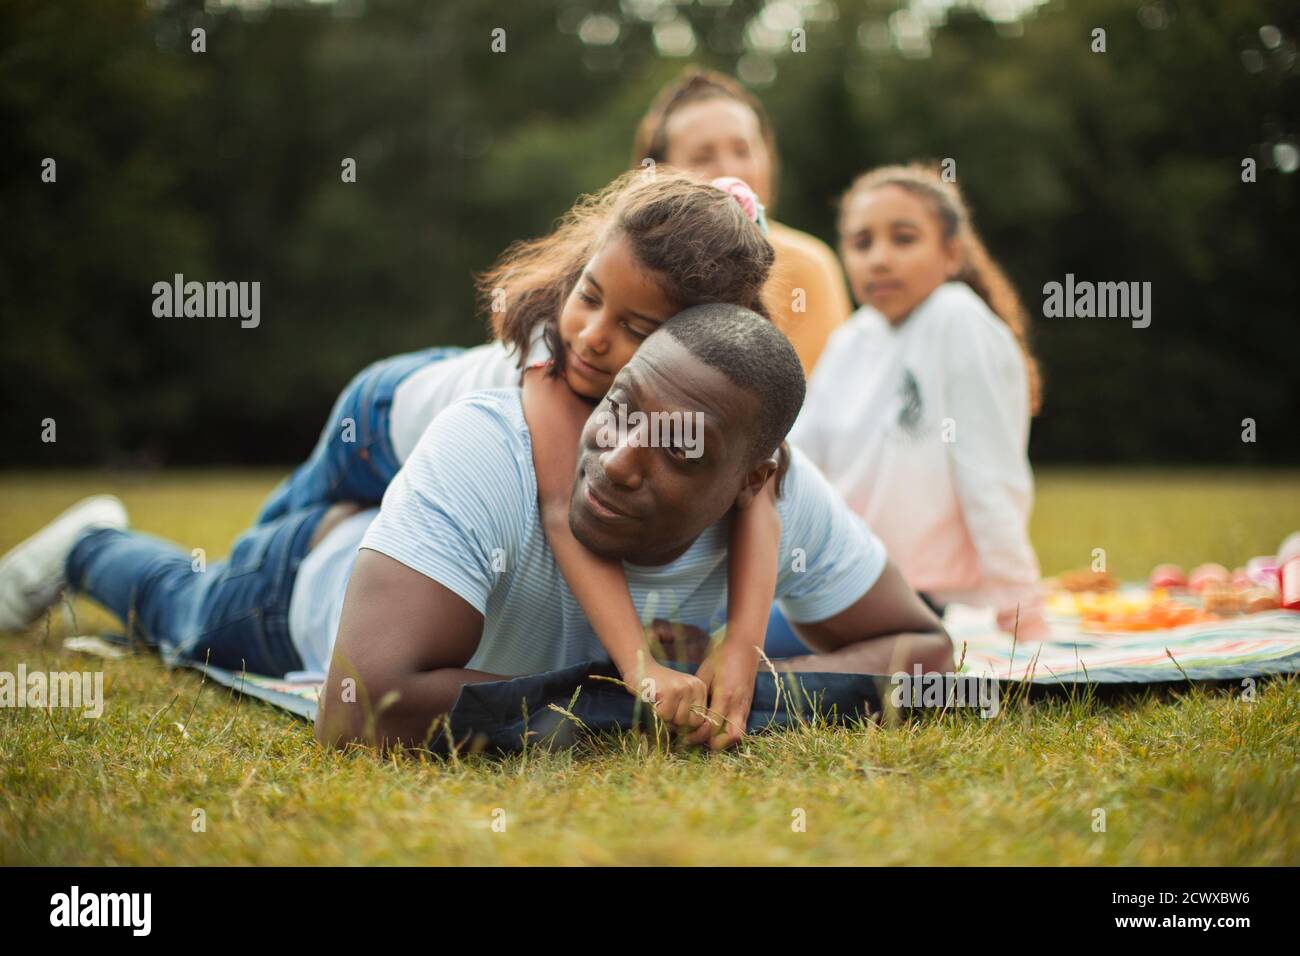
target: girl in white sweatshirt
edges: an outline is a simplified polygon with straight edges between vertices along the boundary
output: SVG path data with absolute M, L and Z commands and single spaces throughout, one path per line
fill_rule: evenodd
M 1027 533 L 1034 486 L 1027 451 L 1030 419 L 1039 405 L 1039 375 L 1026 343 L 1027 317 L 1012 286 L 979 241 L 957 188 L 921 166 L 894 166 L 875 169 L 857 179 L 841 199 L 840 251 L 852 290 L 861 308 L 833 334 L 809 383 L 807 402 L 789 438 L 807 453 L 878 536 L 911 585 L 938 606 L 953 601 L 997 608 L 999 626 L 1009 631 L 1017 624 L 1021 640 L 1047 636 L 1038 593 L 1039 566 Z

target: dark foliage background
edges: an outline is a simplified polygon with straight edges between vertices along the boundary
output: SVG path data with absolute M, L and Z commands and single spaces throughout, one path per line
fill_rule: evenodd
M 657 88 L 690 61 L 749 76 L 775 119 L 783 161 L 778 218 L 833 242 L 833 200 L 857 171 L 882 162 L 952 156 L 985 238 L 1037 312 L 1043 283 L 1064 278 L 1153 282 L 1153 325 L 1136 331 L 1124 320 L 1038 319 L 1034 337 L 1047 377 L 1047 406 L 1033 428 L 1036 462 L 1300 462 L 1297 149 L 1300 9 L 1293 2 L 1076 0 L 1048 3 L 1012 19 L 1013 2 L 958 5 L 916 30 L 919 15 L 943 3 L 608 0 L 287 3 L 4 0 L 0 4 L 0 124 L 5 141 L 0 187 L 0 399 L 5 425 L 0 462 L 8 466 L 293 462 L 307 453 L 336 392 L 367 361 L 418 346 L 482 342 L 486 329 L 474 309 L 470 278 L 513 239 L 543 233 L 578 193 L 599 187 L 628 164 L 633 126 Z M 151 285 L 180 271 L 189 279 L 262 281 L 262 326 L 242 330 L 237 320 L 154 318 Z M 789 29 L 803 21 L 808 52 L 790 53 Z M 58 184 L 41 183 L 41 160 L 57 159 Z M 207 53 L 190 52 L 190 29 L 207 30 Z M 342 158 L 357 159 L 358 182 L 340 182 Z M 1107 29 L 1107 52 L 1090 52 L 1093 28 Z M 42 419 L 56 419 L 58 442 L 41 443 Z M 1242 418 L 1256 419 L 1258 442 L 1241 442 Z M 1242 183 L 1241 161 L 1258 160 L 1258 182 Z M 493 28 L 506 29 L 507 53 L 490 51 Z

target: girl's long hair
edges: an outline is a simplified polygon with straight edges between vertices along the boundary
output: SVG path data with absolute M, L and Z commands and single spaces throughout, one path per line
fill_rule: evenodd
M 637 263 L 651 275 L 677 309 L 712 302 L 728 302 L 743 306 L 771 319 L 762 295 L 774 258 L 773 248 L 731 195 L 663 166 L 653 170 L 626 172 L 596 194 L 581 196 L 549 235 L 509 245 L 492 267 L 475 278 L 481 302 L 489 315 L 495 337 L 519 350 L 521 365 L 539 328 L 543 330 L 558 372 L 563 370 L 564 350 L 559 340 L 558 315 L 587 264 L 606 240 L 617 235 L 626 239 Z
M 1029 317 L 1014 287 L 1001 268 L 988 252 L 973 226 L 968 208 L 956 184 L 944 181 L 936 167 L 915 163 L 880 167 L 858 176 L 840 199 L 841 216 L 854 195 L 889 186 L 901 188 L 925 201 L 936 217 L 946 240 L 956 239 L 962 252 L 962 265 L 954 279 L 966 283 L 1010 329 L 1021 349 L 1025 361 L 1030 394 L 1031 413 L 1037 415 L 1042 403 L 1042 382 L 1040 370 L 1029 344 Z

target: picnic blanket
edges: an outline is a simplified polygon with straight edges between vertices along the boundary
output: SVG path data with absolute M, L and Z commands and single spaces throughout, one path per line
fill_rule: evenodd
M 609 660 L 592 660 L 541 674 L 464 686 L 444 724 L 432 730 L 428 748 L 440 753 L 452 749 L 512 753 L 529 746 L 559 747 L 572 745 L 580 732 L 627 730 L 651 725 L 650 706 L 639 701 L 617 681 L 618 672 Z M 888 694 L 884 680 L 863 675 L 806 673 L 801 675 L 759 673 L 745 732 L 753 734 L 818 719 L 836 722 L 867 718 L 882 712 L 882 694 Z M 215 681 L 314 721 L 321 683 L 286 681 L 196 665 Z
M 960 658 L 965 648 L 964 673 L 993 676 L 1002 681 L 1026 681 L 1036 684 L 1147 684 L 1193 680 L 1226 680 L 1267 675 L 1300 673 L 1300 613 L 1282 610 L 1208 621 L 1166 630 L 1098 633 L 1086 631 L 1077 617 L 1047 614 L 1052 634 L 1050 641 L 1019 643 L 996 629 L 993 611 L 954 605 L 947 609 L 943 620 L 955 646 L 954 656 Z
M 993 610 L 949 605 L 943 620 L 954 642 L 960 673 L 1001 683 L 1026 682 L 1037 686 L 1130 685 L 1227 680 L 1300 673 L 1300 612 L 1276 611 L 1216 619 L 1163 630 L 1093 632 L 1077 614 L 1062 612 L 1060 602 L 1048 602 L 1051 639 L 1041 642 L 1018 642 L 996 628 Z M 451 733 L 439 730 L 431 749 L 465 745 L 507 752 L 520 750 L 525 740 L 565 743 L 579 730 L 620 730 L 648 724 L 648 709 L 612 679 L 618 675 L 609 661 L 588 661 L 547 673 L 464 687 L 447 720 Z M 815 718 L 843 721 L 879 713 L 892 688 L 888 676 L 805 673 L 780 677 L 760 670 L 747 732 L 755 733 Z M 197 663 L 189 665 L 220 683 L 311 721 L 316 717 L 321 681 L 313 674 L 293 679 L 233 672 Z M 65 640 L 71 650 L 108 654 L 112 646 L 94 637 Z M 1142 601 L 1146 587 L 1132 584 L 1123 590 L 1130 600 Z

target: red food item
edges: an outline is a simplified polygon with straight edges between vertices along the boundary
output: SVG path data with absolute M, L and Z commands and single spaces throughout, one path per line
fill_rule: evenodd
M 1240 591 L 1243 591 L 1255 586 L 1254 582 L 1248 574 L 1246 568 L 1242 567 L 1236 569 L 1232 572 L 1231 583 L 1233 587 Z
M 1176 564 L 1165 563 L 1157 565 L 1152 571 L 1148 582 L 1151 588 L 1181 588 L 1187 586 L 1187 578 L 1182 568 Z
M 1202 591 L 1209 584 L 1229 584 L 1231 580 L 1231 575 L 1223 565 L 1215 563 L 1206 563 L 1195 568 L 1191 573 L 1188 580 L 1188 586 L 1195 591 Z

